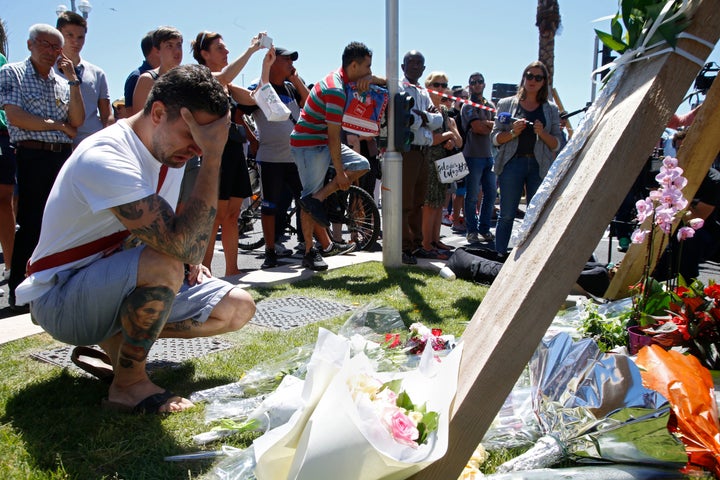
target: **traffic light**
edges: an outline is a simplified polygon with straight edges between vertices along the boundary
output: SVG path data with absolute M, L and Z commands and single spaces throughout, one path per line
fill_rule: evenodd
M 413 120 L 411 111 L 414 106 L 414 101 L 413 97 L 405 93 L 396 93 L 394 97 L 394 144 L 396 151 L 403 152 L 409 151 L 412 142 L 414 138 L 414 133 L 410 130 Z

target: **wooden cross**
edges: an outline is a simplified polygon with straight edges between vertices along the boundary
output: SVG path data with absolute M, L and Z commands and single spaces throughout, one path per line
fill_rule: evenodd
M 601 119 L 564 179 L 560 182 L 525 243 L 513 251 L 474 315 L 463 336 L 465 344 L 460 369 L 457 393 L 451 414 L 448 451 L 444 457 L 411 478 L 418 480 L 444 480 L 457 478 L 502 405 L 544 334 L 648 156 L 699 70 L 700 66 L 675 53 L 670 53 L 630 65 Z M 686 31 L 714 44 L 720 34 L 720 0 L 701 0 L 693 3 L 694 14 Z M 680 38 L 677 47 L 701 59 L 707 59 L 711 49 L 692 40 Z

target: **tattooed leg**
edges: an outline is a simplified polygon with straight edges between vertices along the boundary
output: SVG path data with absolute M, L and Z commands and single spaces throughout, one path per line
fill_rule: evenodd
M 213 309 L 208 319 L 204 322 L 198 322 L 190 319 L 166 324 L 159 337 L 168 338 L 190 338 L 210 336 L 235 331 L 241 328 L 254 316 L 256 307 L 250 294 L 239 288 L 232 288 Z
M 164 286 L 146 286 L 136 288 L 123 302 L 120 311 L 121 332 L 101 343 L 102 347 L 117 352 L 116 356 L 110 355 L 113 360 L 115 377 L 109 389 L 108 399 L 112 402 L 132 407 L 151 395 L 163 392 L 164 389 L 154 384 L 149 378 L 146 371 L 146 362 L 149 351 L 166 322 L 176 293 L 171 288 Z M 160 411 L 179 411 L 192 407 L 192 402 L 179 396 L 173 396 L 161 407 Z
M 121 307 L 120 320 L 122 327 L 123 341 L 120 347 L 118 366 L 127 369 L 135 368 L 137 364 L 141 364 L 143 369 L 150 349 L 156 340 L 170 313 L 175 294 L 170 288 L 161 286 L 154 287 L 138 287 L 127 297 Z

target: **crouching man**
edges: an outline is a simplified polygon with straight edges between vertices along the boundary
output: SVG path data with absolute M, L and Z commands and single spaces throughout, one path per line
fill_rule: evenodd
M 200 265 L 207 247 L 216 212 L 221 157 L 230 126 L 228 96 L 206 67 L 190 65 L 174 68 L 157 80 L 142 111 L 101 131 L 82 142 L 61 169 L 47 202 L 39 243 L 28 265 L 28 277 L 17 289 L 18 301 L 29 302 L 33 319 L 57 340 L 76 345 L 99 344 L 108 355 L 114 373 L 105 405 L 115 409 L 140 412 L 176 412 L 192 407 L 192 403 L 151 382 L 146 371 L 147 354 L 158 337 L 194 338 L 238 330 L 254 316 L 255 304 L 248 293 L 222 280 L 211 278 L 208 270 Z M 175 210 L 184 164 L 196 154 L 204 159 L 190 199 L 179 214 Z M 129 236 L 141 245 L 129 249 Z

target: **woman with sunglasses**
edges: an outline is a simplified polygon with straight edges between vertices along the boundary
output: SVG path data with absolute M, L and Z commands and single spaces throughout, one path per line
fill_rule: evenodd
M 528 205 L 550 167 L 561 144 L 561 135 L 559 111 L 556 105 L 549 100 L 548 70 L 542 62 L 536 61 L 527 66 L 524 70 L 517 94 L 500 100 L 497 106 L 497 114 L 491 137 L 494 145 L 498 147 L 494 168 L 498 180 L 500 196 L 500 215 L 497 226 L 495 244 L 497 252 L 501 255 L 506 255 L 515 216 L 524 189 Z
M 253 195 L 243 145 L 248 138 L 248 130 L 236 103 L 231 99 L 231 111 L 232 121 L 221 163 L 219 197 L 214 226 L 210 236 L 214 238 L 221 227 L 221 242 L 223 247 L 225 263 L 225 276 L 238 275 L 240 271 L 237 265 L 238 253 L 238 232 L 237 223 L 244 198 Z M 250 98 L 250 92 L 231 85 L 232 81 L 241 71 L 253 54 L 261 49 L 261 39 L 265 34 L 261 33 L 252 38 L 249 46 L 243 54 L 232 62 L 228 62 L 229 51 L 220 33 L 204 31 L 199 33 L 191 44 L 193 57 L 199 64 L 207 66 L 216 78 L 228 91 L 229 98 L 232 90 L 243 90 L 244 98 Z M 204 266 L 210 270 L 214 253 L 215 241 L 210 241 L 203 262 Z M 185 187 L 182 191 L 193 191 Z
M 441 127 L 433 131 L 433 144 L 429 147 L 428 158 L 428 186 L 424 204 L 422 210 L 422 222 L 423 246 L 414 253 L 416 257 L 445 260 L 449 258 L 449 251 L 454 248 L 441 242 L 440 237 L 443 209 L 447 202 L 448 184 L 441 183 L 434 164 L 435 160 L 442 158 L 462 147 L 462 139 L 455 122 L 448 114 L 449 110 L 452 106 L 452 99 L 440 95 L 449 93 L 447 75 L 442 72 L 431 72 L 426 79 L 425 86 L 431 92 L 430 96 L 434 105 L 444 118 Z

